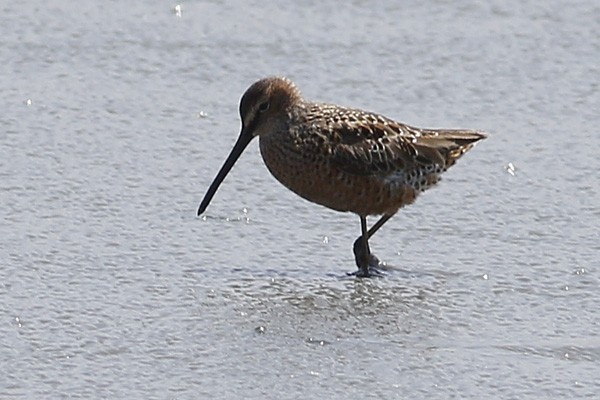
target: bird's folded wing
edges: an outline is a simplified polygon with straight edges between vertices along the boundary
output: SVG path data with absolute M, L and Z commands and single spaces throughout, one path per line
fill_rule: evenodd
M 332 149 L 330 161 L 339 169 L 351 174 L 362 175 L 385 175 L 402 170 L 409 170 L 432 164 L 437 164 L 443 167 L 446 160 L 434 140 L 423 140 L 419 130 L 390 120 L 383 123 L 347 123 L 335 130 L 339 137 Z

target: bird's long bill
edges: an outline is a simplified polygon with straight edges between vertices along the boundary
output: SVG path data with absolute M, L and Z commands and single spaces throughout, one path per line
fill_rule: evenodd
M 254 136 L 247 134 L 243 128 L 232 150 L 215 178 L 210 186 L 199 207 L 197 215 L 202 214 L 206 209 L 220 185 L 235 163 Z

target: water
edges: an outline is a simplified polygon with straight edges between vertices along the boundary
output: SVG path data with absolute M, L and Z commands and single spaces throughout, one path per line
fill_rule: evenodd
M 146 399 L 251 398 L 431 398 L 598 398 L 600 391 L 600 247 L 599 140 L 600 10 L 595 1 L 527 3 L 513 1 L 473 4 L 438 1 L 395 4 L 305 2 L 301 5 L 266 6 L 264 2 L 183 2 L 179 17 L 172 2 L 79 2 L 63 0 L 52 2 L 4 2 L 0 7 L 0 79 L 2 112 L 0 116 L 0 398 L 142 398 Z M 384 279 L 356 280 L 343 275 L 354 268 L 351 246 L 360 229 L 357 216 L 332 212 L 302 200 L 277 183 L 262 164 L 255 142 L 249 147 L 215 197 L 204 218 L 195 217 L 196 207 L 239 133 L 237 101 L 254 79 L 280 73 L 293 78 L 307 98 L 369 109 L 418 126 L 478 128 L 492 134 L 446 174 L 441 184 L 394 217 L 371 241 L 375 253 L 394 267 Z

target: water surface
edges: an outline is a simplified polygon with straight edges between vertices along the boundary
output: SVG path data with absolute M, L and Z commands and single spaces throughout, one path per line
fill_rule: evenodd
M 2 105 L 0 139 L 0 398 L 261 398 L 272 399 L 323 398 L 598 398 L 600 382 L 599 160 L 600 9 L 594 1 L 527 3 L 497 1 L 479 5 L 439 2 L 387 4 L 320 2 L 278 6 L 257 2 L 184 2 L 179 17 L 172 3 L 7 2 L 0 7 L 0 100 Z M 239 133 L 238 99 L 254 79 L 280 73 L 294 79 L 307 98 L 369 109 L 418 126 L 479 128 L 492 134 L 446 173 L 441 184 L 394 217 L 372 240 L 372 249 L 393 268 L 384 279 L 356 280 L 344 275 L 355 268 L 350 246 L 360 231 L 357 216 L 337 213 L 302 200 L 277 183 L 264 167 L 255 142 L 249 147 L 215 197 L 203 219 L 195 216 L 196 207 Z

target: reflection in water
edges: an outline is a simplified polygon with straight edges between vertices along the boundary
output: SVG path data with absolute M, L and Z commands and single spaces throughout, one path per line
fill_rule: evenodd
M 265 326 L 268 333 L 294 337 L 302 341 L 331 343 L 357 335 L 372 335 L 372 341 L 412 331 L 420 323 L 423 330 L 427 326 L 435 328 L 439 307 L 436 300 L 437 292 L 443 289 L 443 281 L 429 278 L 410 282 L 413 286 L 408 286 L 403 280 L 390 277 L 378 279 L 312 279 L 305 281 L 288 278 L 268 278 L 264 279 L 245 276 L 230 279 L 220 293 L 228 304 L 237 304 L 236 313 L 242 313 L 254 322 L 252 326 Z M 435 335 L 434 331 L 426 335 Z

